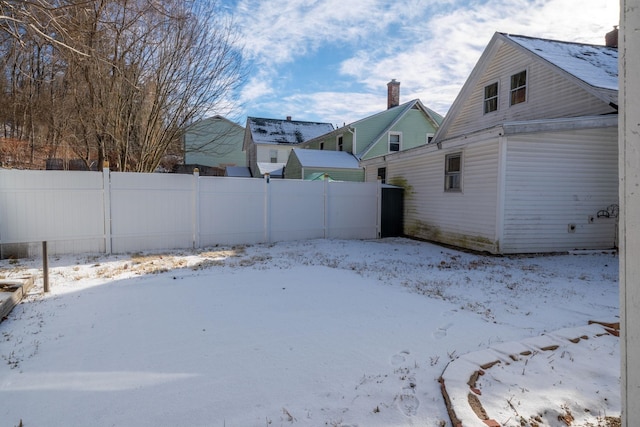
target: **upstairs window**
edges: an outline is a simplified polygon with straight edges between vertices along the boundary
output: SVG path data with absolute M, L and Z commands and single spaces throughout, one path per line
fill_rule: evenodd
M 339 151 L 343 151 L 344 148 L 343 143 L 343 136 L 341 135 L 337 137 L 336 150 Z
M 513 75 L 512 74 L 510 81 L 510 105 L 512 106 L 526 101 L 527 74 L 526 70 Z
M 390 133 L 389 136 L 389 152 L 395 152 L 400 151 L 401 145 L 401 134 L 397 133 Z
M 273 163 L 277 163 L 277 150 L 273 149 L 271 150 L 270 151 L 270 162 Z
M 450 154 L 445 156 L 445 191 L 461 191 L 461 179 L 462 175 L 461 164 L 462 153 L 456 153 L 454 154 Z
M 485 86 L 484 91 L 484 114 L 485 114 L 498 110 L 498 82 Z
M 319 148 L 320 150 L 324 150 L 324 142 L 320 142 Z

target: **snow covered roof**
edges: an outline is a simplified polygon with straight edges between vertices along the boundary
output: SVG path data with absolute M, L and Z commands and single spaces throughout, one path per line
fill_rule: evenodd
M 502 34 L 506 37 L 556 66 L 594 87 L 614 90 L 618 90 L 618 48 L 543 39 L 517 35 Z
M 253 142 L 257 144 L 299 144 L 334 130 L 333 125 L 329 123 L 323 123 L 287 120 L 247 117 L 247 125 L 252 135 Z
M 268 173 L 273 177 L 282 177 L 285 165 L 285 163 L 283 163 L 257 162 L 257 166 L 261 175 Z
M 359 165 L 358 161 L 351 153 L 340 151 L 319 150 L 294 148 L 293 152 L 300 162 L 302 167 L 315 167 L 339 169 L 358 169 Z

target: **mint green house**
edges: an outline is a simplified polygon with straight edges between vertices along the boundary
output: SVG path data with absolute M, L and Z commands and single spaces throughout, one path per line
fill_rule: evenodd
M 185 164 L 190 165 L 205 166 L 218 169 L 223 176 L 227 166 L 246 166 L 246 156 L 243 150 L 244 128 L 237 124 L 221 116 L 218 115 L 195 122 L 186 129 L 184 136 L 184 142 Z
M 306 142 L 300 146 L 307 149 L 330 151 L 344 151 L 350 153 L 359 161 L 375 158 L 424 145 L 430 142 L 443 119 L 441 115 L 428 108 L 418 99 L 399 105 L 399 83 L 394 80 L 388 83 L 388 109 L 384 111 L 344 126 L 333 131 Z

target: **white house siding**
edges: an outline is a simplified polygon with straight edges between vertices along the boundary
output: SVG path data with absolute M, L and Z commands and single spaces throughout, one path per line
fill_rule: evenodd
M 563 251 L 577 249 L 601 249 L 614 247 L 616 220 L 597 218 L 598 211 L 618 203 L 617 146 L 617 128 L 608 128 L 513 135 L 506 137 L 506 162 L 503 236 L 500 248 L 503 253 L 523 253 Z M 575 232 L 569 232 L 570 223 L 575 225 Z
M 501 45 L 493 59 L 486 64 L 486 69 L 466 100 L 461 106 L 457 117 L 446 134 L 441 136 L 442 140 L 469 133 L 481 129 L 485 129 L 509 121 L 597 115 L 616 111 L 606 103 L 580 88 L 566 77 L 540 60 L 536 61 L 519 49 L 505 43 L 500 43 Z M 509 106 L 510 76 L 527 69 L 527 101 L 513 106 Z M 483 112 L 484 86 L 498 81 L 498 110 L 487 114 Z
M 464 147 L 445 147 L 438 151 L 435 146 L 426 146 L 387 158 L 387 183 L 405 187 L 404 233 L 409 236 L 481 251 L 496 252 L 498 245 L 496 239 L 497 187 L 498 177 L 498 146 L 497 137 L 489 138 L 487 132 L 476 136 L 478 140 Z M 463 152 L 463 192 L 444 192 L 444 176 L 445 154 Z M 377 162 L 366 162 L 366 181 L 376 180 L 377 168 L 384 165 Z

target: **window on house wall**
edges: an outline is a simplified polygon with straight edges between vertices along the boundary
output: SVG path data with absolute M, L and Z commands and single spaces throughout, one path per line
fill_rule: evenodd
M 270 162 L 273 163 L 277 163 L 277 150 L 273 149 L 274 150 L 270 150 Z
M 461 191 L 461 178 L 462 172 L 461 167 L 461 163 L 462 153 L 455 153 L 453 154 L 449 154 L 445 156 L 445 191 Z
M 400 151 L 401 145 L 401 135 L 398 133 L 390 133 L 389 136 L 389 151 L 391 152 L 395 152 Z
M 320 150 L 324 150 L 324 142 L 320 142 L 319 147 Z
M 431 143 L 434 137 L 434 133 L 427 133 L 426 136 L 426 141 L 427 143 Z
M 343 151 L 344 147 L 343 146 L 343 136 L 341 135 L 337 137 L 336 150 L 339 151 Z
M 377 176 L 381 181 L 384 185 L 386 182 L 386 167 L 381 167 L 383 168 L 378 168 Z
M 498 110 L 498 82 L 485 86 L 484 91 L 484 113 L 486 114 Z
M 510 93 L 510 105 L 515 105 L 526 101 L 527 74 L 526 70 L 511 76 Z

